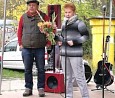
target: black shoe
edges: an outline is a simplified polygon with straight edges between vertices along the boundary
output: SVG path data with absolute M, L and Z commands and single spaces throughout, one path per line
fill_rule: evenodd
M 28 88 L 26 88 L 24 93 L 23 94 L 24 98 L 25 97 L 32 95 L 32 90 Z
M 45 95 L 44 88 L 39 88 L 38 92 L 39 90 L 39 97 L 45 97 Z

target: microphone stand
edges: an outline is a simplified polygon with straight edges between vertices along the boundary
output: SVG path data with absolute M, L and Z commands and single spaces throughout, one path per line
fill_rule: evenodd
M 102 71 L 103 75 L 102 80 L 102 98 L 104 98 L 104 71 L 105 59 L 106 55 L 105 54 L 104 47 L 104 43 L 105 31 L 105 20 L 106 10 L 106 6 L 103 6 L 103 51 L 102 58 L 103 56 L 102 67 Z
M 52 45 L 53 49 L 53 73 L 55 73 L 55 45 Z
M 66 75 L 67 71 L 67 66 L 66 68 L 67 62 L 67 26 L 68 20 L 66 20 L 65 25 L 65 32 L 64 36 L 65 48 L 65 98 L 66 98 L 66 83 L 67 85 L 66 81 L 67 75 L 66 77 L 67 73 Z

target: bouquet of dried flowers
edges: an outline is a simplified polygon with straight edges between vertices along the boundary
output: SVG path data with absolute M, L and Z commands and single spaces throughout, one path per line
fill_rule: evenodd
M 41 18 L 43 21 L 44 22 L 39 22 L 38 25 L 42 33 L 46 34 L 47 38 L 47 40 L 49 40 L 53 46 L 54 44 L 55 46 L 55 42 L 54 37 L 55 37 L 54 30 L 55 26 L 54 28 L 55 24 L 54 23 L 56 22 L 54 22 L 56 18 L 56 16 L 53 20 L 53 22 L 45 21 L 47 22 L 45 22 L 39 13 L 38 13 Z

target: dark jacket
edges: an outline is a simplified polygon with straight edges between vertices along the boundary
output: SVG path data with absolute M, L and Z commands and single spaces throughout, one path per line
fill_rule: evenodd
M 61 47 L 61 55 L 64 56 L 65 56 L 65 52 L 66 54 L 66 56 L 71 57 L 79 57 L 83 56 L 83 52 L 82 43 L 83 43 L 88 39 L 89 33 L 86 26 L 83 21 L 77 19 L 77 17 L 76 17 L 71 21 L 62 25 L 62 35 L 63 41 L 62 41 L 63 43 Z M 69 46 L 67 43 L 67 41 L 69 41 L 72 40 L 74 44 L 73 46 Z
M 29 48 L 33 47 L 34 48 L 40 48 L 45 47 L 46 43 L 46 35 L 43 33 L 41 33 L 37 24 L 39 23 L 37 22 L 42 22 L 42 21 L 39 16 L 40 15 L 33 16 L 35 17 L 30 17 L 25 13 L 23 16 L 23 30 L 22 35 L 23 33 L 22 38 L 22 44 L 24 48 Z

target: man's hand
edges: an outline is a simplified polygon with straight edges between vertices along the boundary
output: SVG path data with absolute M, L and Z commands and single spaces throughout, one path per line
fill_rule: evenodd
M 60 46 L 62 46 L 62 42 L 61 41 L 57 41 L 57 44 Z
M 20 50 L 22 50 L 23 46 L 21 44 L 20 46 Z
M 73 46 L 73 41 L 71 40 L 66 42 L 69 44 L 67 45 Z

